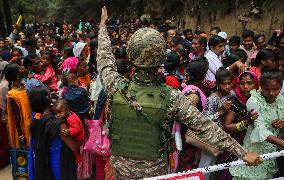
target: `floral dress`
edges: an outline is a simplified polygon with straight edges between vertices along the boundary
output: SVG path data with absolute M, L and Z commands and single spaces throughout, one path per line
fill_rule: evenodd
M 223 119 L 219 117 L 218 110 L 223 106 L 224 102 L 228 100 L 232 100 L 235 96 L 235 92 L 233 91 L 232 90 L 229 94 L 221 98 L 215 93 L 212 94 L 208 97 L 207 102 L 205 108 L 203 112 L 203 114 L 211 119 L 211 120 L 219 125 L 222 125 L 223 123 Z
M 243 145 L 248 151 L 252 151 L 261 154 L 265 154 L 278 151 L 279 147 L 273 144 L 266 141 L 267 137 L 271 135 L 279 137 L 280 133 L 284 133 L 272 126 L 272 121 L 276 119 L 284 119 L 284 99 L 282 95 L 278 95 L 274 103 L 270 104 L 267 103 L 261 93 L 254 90 L 251 93 L 251 97 L 248 101 L 246 105 L 248 110 L 253 109 L 260 114 L 257 120 L 255 120 L 254 126 L 250 126 L 247 131 L 244 141 Z M 230 172 L 234 179 L 239 179 L 262 180 L 271 179 L 278 169 L 276 163 L 276 159 L 266 160 L 259 165 L 255 167 L 249 166 L 240 166 L 230 169 Z

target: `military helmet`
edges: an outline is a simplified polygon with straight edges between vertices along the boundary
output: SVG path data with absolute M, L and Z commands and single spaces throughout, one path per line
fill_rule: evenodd
M 127 52 L 129 58 L 133 65 L 139 67 L 154 67 L 159 66 L 164 58 L 165 51 L 166 47 L 166 44 L 164 39 L 160 33 L 156 30 L 151 28 L 142 28 L 138 30 L 131 36 L 131 37 L 128 43 Z

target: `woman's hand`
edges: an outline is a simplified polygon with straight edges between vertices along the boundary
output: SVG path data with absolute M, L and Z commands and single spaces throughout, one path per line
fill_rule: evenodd
M 259 114 L 258 113 L 254 111 L 254 109 L 251 110 L 247 113 L 249 113 L 248 118 L 249 116 L 248 120 L 247 124 L 248 123 L 247 125 L 249 125 L 253 124 L 255 120 L 259 117 Z
M 247 162 L 247 165 L 250 166 L 256 166 L 262 163 L 262 158 L 259 156 L 260 155 L 254 152 L 250 152 L 246 153 L 244 157 L 241 158 L 246 162 Z
M 105 5 L 101 10 L 102 10 L 101 16 L 100 27 L 106 25 L 106 23 L 108 19 L 107 7 L 106 9 Z
M 243 63 L 240 61 L 236 61 L 235 64 L 238 69 L 238 70 L 240 74 L 246 71 L 248 67 Z
M 280 130 L 284 128 L 284 121 L 280 119 L 277 119 L 272 121 L 272 126 Z

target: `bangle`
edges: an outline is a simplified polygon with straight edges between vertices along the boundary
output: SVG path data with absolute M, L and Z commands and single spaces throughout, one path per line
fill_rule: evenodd
M 236 124 L 236 128 L 238 131 L 242 131 L 247 129 L 247 128 L 244 123 L 244 121 L 242 121 Z

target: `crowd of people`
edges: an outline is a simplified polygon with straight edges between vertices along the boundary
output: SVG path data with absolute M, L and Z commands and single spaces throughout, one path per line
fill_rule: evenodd
M 205 175 L 205 179 L 237 179 L 264 180 L 276 177 L 284 177 L 283 158 L 262 161 L 259 155 L 284 150 L 284 25 L 268 39 L 262 34 L 255 34 L 252 30 L 245 29 L 240 36 L 227 34 L 218 27 L 214 27 L 207 32 L 199 30 L 194 32 L 190 29 L 178 30 L 173 20 L 161 23 L 138 19 L 127 22 L 108 20 L 107 10 L 103 7 L 100 24 L 93 24 L 83 20 L 77 25 L 65 22 L 61 25 L 52 23 L 27 25 L 16 33 L 11 33 L 9 37 L 0 38 L 0 84 L 1 120 L 7 128 L 8 143 L 2 138 L 6 136 L 1 133 L 1 146 L 16 149 L 28 149 L 28 179 L 33 180 L 44 179 L 48 180 L 97 179 L 138 179 L 189 170 L 233 161 L 241 158 L 249 164 Z M 97 126 L 93 125 L 96 121 L 101 123 Z M 197 136 L 200 142 L 193 141 Z M 215 151 L 209 150 L 209 146 L 213 147 Z

